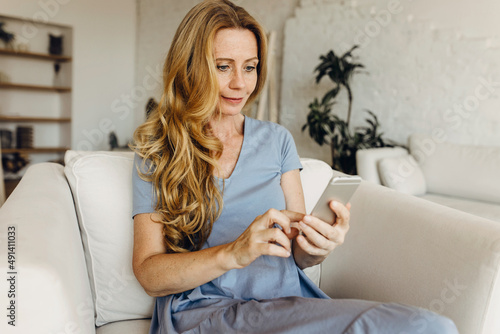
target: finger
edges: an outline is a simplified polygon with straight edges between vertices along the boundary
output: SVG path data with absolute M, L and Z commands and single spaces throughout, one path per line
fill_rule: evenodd
M 287 236 L 286 236 L 284 232 L 277 228 L 271 228 L 261 232 L 261 234 L 260 238 L 262 242 L 266 242 L 277 243 L 290 252 L 291 250 L 291 243 Z
M 335 221 L 336 223 L 345 224 L 343 225 L 348 224 L 350 217 L 350 210 L 345 206 L 342 203 L 334 201 L 331 201 L 329 204 L 331 210 L 335 213 L 337 217 Z M 350 204 L 348 204 L 349 206 L 350 208 Z
M 318 233 L 318 231 L 303 222 L 299 223 L 303 233 L 307 236 L 307 240 L 312 244 L 317 247 L 321 249 L 330 250 L 334 247 L 333 243 L 334 237 L 334 228 L 331 226 L 325 223 L 329 229 L 329 231 L 325 233 Z
M 325 222 L 318 218 L 307 214 L 301 222 L 315 231 L 315 232 L 320 234 L 326 238 L 331 240 L 334 236 L 334 230 L 335 232 L 334 226 L 326 222 Z
M 281 210 L 280 212 L 287 216 L 291 222 L 298 222 L 302 220 L 305 215 L 305 214 L 297 212 L 286 210 Z
M 323 249 L 321 249 L 315 246 L 309 242 L 308 238 L 304 237 L 303 235 L 299 235 L 298 237 L 297 235 L 296 241 L 298 244 L 307 254 L 315 256 L 326 256 L 330 253 L 329 252 Z
M 266 212 L 264 216 L 267 220 L 266 224 L 267 224 L 266 228 L 271 228 L 274 224 L 278 224 L 285 232 L 285 233 L 289 234 L 291 233 L 290 220 L 287 215 L 275 209 L 271 209 Z
M 291 254 L 291 252 L 280 246 L 272 243 L 261 243 L 259 246 L 259 250 L 260 254 L 265 255 L 283 257 L 289 257 Z
M 291 229 L 291 233 L 285 233 L 288 238 L 288 239 L 292 240 L 293 239 L 300 233 L 301 229 L 298 222 L 292 222 L 290 223 Z

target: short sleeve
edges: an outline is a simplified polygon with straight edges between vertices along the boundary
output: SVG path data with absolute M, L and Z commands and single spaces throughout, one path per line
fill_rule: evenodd
M 135 154 L 133 167 L 132 174 L 133 204 L 132 217 L 138 214 L 143 213 L 154 213 L 155 211 L 156 202 L 154 194 L 154 190 L 151 182 L 146 181 L 141 178 L 138 173 L 138 168 L 143 172 L 145 172 L 142 158 Z
M 302 165 L 299 158 L 293 137 L 287 129 L 283 128 L 283 134 L 281 146 L 282 161 L 281 166 L 281 173 L 283 174 L 289 171 L 296 169 L 302 170 Z

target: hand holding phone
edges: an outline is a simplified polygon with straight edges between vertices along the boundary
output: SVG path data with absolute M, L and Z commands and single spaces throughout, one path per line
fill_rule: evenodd
M 332 200 L 346 205 L 360 184 L 361 180 L 360 176 L 338 176 L 332 178 L 310 214 L 328 223 L 333 224 L 335 221 L 335 217 L 334 212 L 330 209 L 329 204 Z

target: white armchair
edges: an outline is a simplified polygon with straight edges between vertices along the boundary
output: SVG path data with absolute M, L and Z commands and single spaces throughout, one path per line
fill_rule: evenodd
M 0 245 L 6 245 L 10 225 L 16 230 L 14 269 L 9 268 L 7 247 L 0 248 L 0 267 L 4 275 L 14 270 L 16 295 L 12 299 L 7 293 L 11 287 L 5 279 L 0 280 L 3 310 L 14 302 L 15 329 L 6 322 L 10 319 L 4 317 L 0 325 L 2 333 L 147 333 L 154 299 L 145 294 L 133 276 L 131 266 L 132 239 L 131 198 L 132 153 L 69 152 L 66 157 L 66 167 L 49 163 L 31 166 L 13 193 L 0 210 Z M 320 275 L 320 287 L 333 298 L 351 298 L 399 302 L 431 309 L 453 319 L 461 334 L 488 334 L 500 332 L 500 296 L 499 281 L 500 224 L 410 196 L 364 181 L 352 200 L 351 229 L 345 242 L 319 268 L 311 269 L 310 276 Z M 312 208 L 332 174 L 328 164 L 316 160 L 302 159 L 304 169 L 301 173 L 308 211 Z M 428 320 L 417 312 L 408 321 L 424 332 Z

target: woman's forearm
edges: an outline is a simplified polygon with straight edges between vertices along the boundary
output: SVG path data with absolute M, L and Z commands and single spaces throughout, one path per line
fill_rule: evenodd
M 294 239 L 292 243 L 293 247 L 293 254 L 296 265 L 301 269 L 304 269 L 313 266 L 322 262 L 323 262 L 326 257 L 322 256 L 313 256 L 304 251 L 302 248 L 297 245 L 297 241 Z
M 163 254 L 159 254 L 153 255 L 145 259 L 141 264 L 134 268 L 134 272 L 137 278 L 145 290 L 149 295 L 157 297 L 183 292 L 202 285 L 220 276 L 229 270 L 233 269 L 230 264 L 231 262 L 229 258 L 226 245 L 222 245 L 205 249 L 198 251 L 185 253 Z

